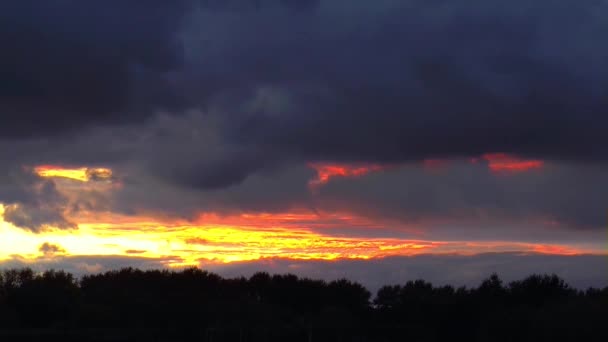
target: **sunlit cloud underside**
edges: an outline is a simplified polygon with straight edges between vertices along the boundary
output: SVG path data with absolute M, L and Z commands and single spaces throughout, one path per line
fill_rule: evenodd
M 45 178 L 64 178 L 83 182 L 87 182 L 93 179 L 110 179 L 112 176 L 112 171 L 107 168 L 91 168 L 87 167 L 69 168 L 51 165 L 43 165 L 34 168 L 34 172 L 39 176 Z
M 0 222 L 0 260 L 18 257 L 32 262 L 53 256 L 39 248 L 46 243 L 60 247 L 59 256 L 132 256 L 161 259 L 166 266 L 175 267 L 192 265 L 199 266 L 208 263 L 228 263 L 278 257 L 297 260 L 371 259 L 392 256 L 410 256 L 429 253 L 446 254 L 474 254 L 478 253 L 516 251 L 524 253 L 543 253 L 569 255 L 590 252 L 571 246 L 500 241 L 471 242 L 459 241 L 433 241 L 390 238 L 375 238 L 351 236 L 346 237 L 320 233 L 318 228 L 324 226 L 320 221 L 314 230 L 301 225 L 311 218 L 297 214 L 289 215 L 260 214 L 225 217 L 214 215 L 202 215 L 198 223 L 175 222 L 171 224 L 147 218 L 122 217 L 115 215 L 107 216 L 104 223 L 103 217 L 95 217 L 99 221 L 79 223 L 79 230 L 64 231 L 52 229 L 42 233 L 36 234 L 17 228 L 6 222 Z M 332 218 L 333 225 L 342 220 L 341 224 L 345 224 L 354 218 Z
M 470 241 L 438 240 L 426 234 L 424 227 L 407 226 L 397 223 L 361 217 L 348 213 L 329 213 L 304 211 L 300 210 L 286 213 L 245 213 L 226 215 L 211 213 L 200 214 L 196 220 L 161 218 L 151 215 L 126 216 L 113 213 L 81 212 L 69 218 L 77 224 L 78 229 L 62 230 L 51 227 L 35 233 L 0 219 L 0 259 L 4 260 L 15 258 L 33 263 L 58 257 L 75 256 L 118 256 L 156 259 L 168 267 L 199 266 L 276 258 L 307 260 L 373 259 L 394 256 L 411 256 L 423 254 L 451 254 L 470 255 L 492 252 L 511 252 L 568 255 L 605 253 L 593 246 L 570 244 L 534 243 L 519 241 Z M 112 192 L 121 186 L 111 169 L 86 167 L 72 168 L 46 165 L 32 168 L 37 176 L 54 180 L 58 190 L 69 198 L 84 190 Z M 312 192 L 335 178 L 356 178 L 385 170 L 394 166 L 312 163 L 308 165 L 318 173 L 308 184 Z M 525 160 L 499 153 L 486 155 L 470 162 L 485 161 L 492 172 L 521 172 L 543 168 L 543 161 Z M 445 168 L 450 161 L 429 160 L 422 164 L 427 169 Z M 0 218 L 4 216 L 5 207 L 0 203 Z M 374 231 L 393 232 L 388 234 L 373 234 Z

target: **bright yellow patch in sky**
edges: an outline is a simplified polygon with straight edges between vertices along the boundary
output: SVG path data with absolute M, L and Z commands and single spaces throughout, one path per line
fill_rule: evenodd
M 0 260 L 15 254 L 30 260 L 41 257 L 39 246 L 46 242 L 58 245 L 70 255 L 127 255 L 163 259 L 165 264 L 169 266 L 198 265 L 206 263 L 225 263 L 275 257 L 295 259 L 316 259 L 323 260 L 346 259 L 366 259 L 391 255 L 408 255 L 434 248 L 437 244 L 429 242 L 371 238 L 341 237 L 329 236 L 303 228 L 285 227 L 268 227 L 264 229 L 250 226 L 233 226 L 221 224 L 184 224 L 169 225 L 165 223 L 142 220 L 138 222 L 126 217 L 123 222 L 103 223 L 82 223 L 77 231 L 66 231 L 54 230 L 38 234 L 34 234 L 15 227 L 5 222 L 0 223 Z
M 58 166 L 45 165 L 43 166 L 39 166 L 34 169 L 36 174 L 41 177 L 50 178 L 56 177 L 61 178 L 65 178 L 83 182 L 87 182 L 94 178 L 99 179 L 110 179 L 112 176 L 112 170 L 105 168 L 89 168 L 85 167 L 77 168 L 65 168 Z
M 57 258 L 68 256 L 128 256 L 155 259 L 167 267 L 195 266 L 257 260 L 268 258 L 284 258 L 298 260 L 372 259 L 393 256 L 411 256 L 425 253 L 448 254 L 473 254 L 487 252 L 503 252 L 512 251 L 569 255 L 586 252 L 575 247 L 499 241 L 474 242 L 454 241 L 429 241 L 394 238 L 375 238 L 356 236 L 339 236 L 323 233 L 323 229 L 313 230 L 300 225 L 312 218 L 305 214 L 259 215 L 238 215 L 226 217 L 215 215 L 203 215 L 198 223 L 176 222 L 172 223 L 148 218 L 111 215 L 86 219 L 76 231 L 53 230 L 36 234 L 17 228 L 0 219 L 0 261 L 16 257 L 31 262 L 47 260 L 50 256 L 39 249 L 45 243 L 56 245 L 63 251 Z M 0 204 L 0 216 L 3 209 Z

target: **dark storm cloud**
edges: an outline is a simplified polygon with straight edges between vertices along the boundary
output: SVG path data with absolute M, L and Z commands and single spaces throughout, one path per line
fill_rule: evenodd
M 0 136 L 32 137 L 41 133 L 59 133 L 88 124 L 136 122 L 156 114 L 160 108 L 176 113 L 188 108 L 220 112 L 222 151 L 210 158 L 204 153 L 190 155 L 174 153 L 169 163 L 153 162 L 154 173 L 185 186 L 214 189 L 241 183 L 254 172 L 295 160 L 408 161 L 429 157 L 470 156 L 493 150 L 554 159 L 605 159 L 607 121 L 603 114 L 608 104 L 608 47 L 604 43 L 608 24 L 600 14 L 608 10 L 607 2 L 596 0 L 530 1 L 443 1 L 250 0 L 214 1 L 94 1 L 85 3 L 67 0 L 54 2 L 12 1 L 2 3 L 0 37 L 6 44 L 2 58 L 0 104 L 4 119 Z M 97 158 L 134 158 L 127 151 L 106 151 Z M 190 150 L 205 149 L 197 139 L 190 140 Z M 66 152 L 65 159 L 86 159 L 90 152 L 77 157 Z M 174 159 L 187 155 L 189 162 Z
M 131 214 L 141 207 L 189 216 L 200 210 L 285 210 L 298 206 L 338 209 L 350 203 L 367 214 L 370 206 L 388 217 L 399 212 L 410 220 L 436 215 L 475 216 L 479 210 L 501 217 L 549 214 L 574 225 L 599 226 L 602 222 L 599 210 L 606 183 L 601 162 L 606 160 L 608 91 L 608 23 L 602 14 L 608 12 L 608 2 L 599 0 L 525 1 L 322 0 L 162 1 L 61 1 L 57 2 L 12 1 L 0 3 L 0 40 L 6 42 L 0 60 L 0 201 L 7 204 L 21 202 L 13 197 L 19 191 L 13 183 L 2 184 L 4 170 L 23 165 L 60 164 L 112 167 L 116 174 L 128 174 L 124 188 L 108 199 L 98 193 L 86 201 L 86 210 L 95 210 L 96 204 Z M 389 173 L 359 180 L 333 183 L 313 199 L 305 185 L 314 174 L 304 163 L 317 160 L 403 163 L 422 159 L 477 156 L 486 152 L 508 152 L 556 161 L 560 168 L 500 180 L 479 168 L 465 168 L 434 178 L 420 172 Z M 29 217 L 49 219 L 56 210 L 28 216 L 15 210 L 8 215 L 16 222 Z
M 184 0 L 172 1 L 85 1 L 63 0 L 57 1 L 13 0 L 0 3 L 0 40 L 3 44 L 0 59 L 0 109 L 3 123 L 0 127 L 0 138 L 14 137 L 19 138 L 51 134 L 56 135 L 94 123 L 129 122 L 143 119 L 151 108 L 168 104 L 175 98 L 168 86 L 169 80 L 167 72 L 179 66 L 181 57 L 181 46 L 176 36 L 181 20 L 191 1 Z
M 459 239 L 466 235 L 468 239 L 525 239 L 529 241 L 542 241 L 547 238 L 558 241 L 574 239 L 573 233 L 590 227 L 595 231 L 579 235 L 584 240 L 605 226 L 605 195 L 608 191 L 607 169 L 604 163 L 551 162 L 541 169 L 517 174 L 493 174 L 484 162 L 474 164 L 464 160 L 447 161 L 444 169 L 431 171 L 419 163 L 408 163 L 358 178 L 335 178 L 312 194 L 307 184 L 317 174 L 303 162 L 273 164 L 276 160 L 270 155 L 244 153 L 243 158 L 259 168 L 238 183 L 228 187 L 193 187 L 194 181 L 210 181 L 210 172 L 230 180 L 233 175 L 217 170 L 218 161 L 237 156 L 234 146 L 222 141 L 215 113 L 192 113 L 180 116 L 160 116 L 139 128 L 123 134 L 94 137 L 82 136 L 71 151 L 86 153 L 123 146 L 131 157 L 122 163 L 114 161 L 111 167 L 123 186 L 106 192 L 84 190 L 70 197 L 69 212 L 111 211 L 133 215 L 141 211 L 185 218 L 195 218 L 200 211 L 233 214 L 241 212 L 287 212 L 295 208 L 316 212 L 336 212 L 356 213 L 371 218 L 393 219 L 410 224 L 434 225 L 433 220 L 444 220 L 445 229 L 426 227 L 436 238 Z M 0 191 L 0 199 L 9 203 L 22 200 L 14 194 L 20 186 L 13 177 Z M 572 231 L 561 234 L 563 229 L 544 227 L 554 220 Z M 60 158 L 68 150 L 67 145 L 59 157 L 52 157 L 58 149 L 49 149 L 43 158 Z M 265 161 L 269 165 L 256 165 L 254 155 Z M 92 141 L 109 140 L 112 144 L 88 144 Z M 232 162 L 233 167 L 244 161 L 237 159 Z M 370 231 L 370 235 L 382 233 Z
M 190 72 L 176 76 L 183 98 L 205 98 L 210 109 L 220 112 L 222 140 L 229 147 L 221 158 L 192 165 L 193 169 L 163 176 L 176 179 L 182 185 L 209 189 L 238 184 L 267 164 L 308 160 L 403 162 L 428 158 L 461 157 L 496 151 L 556 160 L 606 160 L 608 122 L 604 114 L 608 104 L 608 48 L 603 41 L 608 32 L 608 24 L 599 13 L 606 13 L 608 5 L 605 1 L 459 1 L 353 1 L 325 0 L 307 11 L 289 12 L 278 6 L 266 6 L 253 10 L 237 6 L 228 11 L 202 9 L 194 11 L 182 35 L 184 43 L 184 68 Z
M 204 0 L 144 1 L 130 0 L 90 1 L 62 0 L 56 1 L 11 0 L 0 3 L 0 40 L 3 44 L 0 59 L 0 107 L 3 123 L 0 127 L 0 138 L 27 138 L 62 134 L 98 124 L 110 124 L 139 123 L 161 109 L 181 110 L 187 107 L 203 104 L 197 98 L 204 96 L 198 91 L 203 85 L 198 82 L 186 85 L 179 82 L 183 79 L 180 72 L 187 76 L 193 70 L 182 70 L 184 47 L 181 37 L 183 21 L 196 9 L 212 13 L 254 11 L 270 7 L 287 9 L 290 14 L 314 9 L 317 0 L 249 0 L 227 1 Z M 193 98 L 188 99 L 179 94 L 187 86 L 191 87 L 189 93 L 199 93 Z
M 281 91 L 285 101 L 279 112 L 242 110 L 244 118 L 237 119 L 230 137 L 240 143 L 314 160 L 322 159 L 398 161 L 419 159 L 429 156 L 468 156 L 490 151 L 501 151 L 559 159 L 606 158 L 608 120 L 603 115 L 608 105 L 608 47 L 603 42 L 608 32 L 608 25 L 599 13 L 606 13 L 608 5 L 605 1 L 459 1 L 395 1 L 359 2 L 324 1 L 314 16 L 287 17 L 274 13 L 207 17 L 202 30 L 216 28 L 214 36 L 205 36 L 206 45 L 215 48 L 204 58 L 216 68 L 207 71 L 212 79 L 229 80 L 240 87 L 269 85 Z
M 475 222 L 482 222 L 487 226 L 543 225 L 555 221 L 570 228 L 600 228 L 605 226 L 605 195 L 608 191 L 607 163 L 567 162 L 547 162 L 542 168 L 514 174 L 494 174 L 485 162 L 472 163 L 467 160 L 447 160 L 442 170 L 429 170 L 420 163 L 404 163 L 380 172 L 373 172 L 360 178 L 344 178 L 336 177 L 313 193 L 307 183 L 317 175 L 305 162 L 282 165 L 272 164 L 272 155 L 255 154 L 239 159 L 230 146 L 217 139 L 218 128 L 209 119 L 213 116 L 200 114 L 191 117 L 165 118 L 153 126 L 163 128 L 163 139 L 154 138 L 144 144 L 154 152 L 146 155 L 147 168 L 132 174 L 134 180 L 113 198 L 115 211 L 140 206 L 151 210 L 176 213 L 190 217 L 201 211 L 222 212 L 249 211 L 285 212 L 294 208 L 324 212 L 353 212 L 375 218 L 394 218 L 407 223 L 425 222 L 439 218 L 446 219 L 452 224 L 473 226 Z M 260 168 L 238 183 L 228 187 L 194 187 L 195 181 L 210 180 L 209 172 L 230 180 L 231 173 L 219 173 L 217 160 L 234 156 L 233 167 L 247 161 Z M 486 236 L 510 229 L 486 229 Z M 534 235 L 535 229 L 530 229 L 527 235 Z M 253 155 L 260 158 L 258 166 Z M 507 234 L 511 239 L 518 236 Z

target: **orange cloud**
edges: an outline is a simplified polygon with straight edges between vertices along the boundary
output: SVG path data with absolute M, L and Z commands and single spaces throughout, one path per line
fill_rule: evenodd
M 345 213 L 329 213 L 320 211 L 312 212 L 301 210 L 293 210 L 295 211 L 284 213 L 265 213 L 261 212 L 249 213 L 244 213 L 233 215 L 225 215 L 221 216 L 213 213 L 205 213 L 200 215 L 195 223 L 204 224 L 211 224 L 239 226 L 243 226 L 262 229 L 279 226 L 290 227 L 329 228 L 349 226 L 350 227 L 360 227 L 373 228 L 378 226 L 380 222 L 351 214 Z
M 42 165 L 34 168 L 35 173 L 41 177 L 48 178 L 64 178 L 83 182 L 87 182 L 93 180 L 108 180 L 112 178 L 112 170 L 105 168 L 90 168 L 86 167 L 74 168 L 65 168 L 60 166 L 48 165 Z
M 346 178 L 352 178 L 361 177 L 370 173 L 380 171 L 386 169 L 386 166 L 375 164 L 358 165 L 340 164 L 316 163 L 309 163 L 308 166 L 317 171 L 317 177 L 308 182 L 311 189 L 316 189 L 328 183 L 333 178 L 341 177 Z
M 582 254 L 585 252 L 580 249 L 572 247 L 557 245 L 548 245 L 538 244 L 533 246 L 533 251 L 540 254 L 546 254 L 569 255 L 575 255 Z
M 487 161 L 489 169 L 493 172 L 502 174 L 507 173 L 518 173 L 530 171 L 536 169 L 541 169 L 544 165 L 544 160 L 524 159 L 511 155 L 503 153 L 488 153 L 481 156 L 481 158 Z M 475 158 L 471 162 L 476 162 L 479 160 Z

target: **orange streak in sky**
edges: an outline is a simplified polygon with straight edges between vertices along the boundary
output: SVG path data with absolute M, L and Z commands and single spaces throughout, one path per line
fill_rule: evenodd
M 308 166 L 317 171 L 317 177 L 309 181 L 309 185 L 311 189 L 315 189 L 328 183 L 333 178 L 341 177 L 346 178 L 354 178 L 361 177 L 372 172 L 380 171 L 386 169 L 386 167 L 378 164 L 359 165 L 339 164 L 317 163 L 309 163 Z
M 60 166 L 48 165 L 42 165 L 34 168 L 35 173 L 40 177 L 49 178 L 59 177 L 60 178 L 65 178 L 83 182 L 87 182 L 93 179 L 102 180 L 107 179 L 111 179 L 112 175 L 112 170 L 105 168 L 90 168 L 86 167 L 76 168 L 65 168 Z
M 565 246 L 547 245 L 538 244 L 534 246 L 533 250 L 537 253 L 543 254 L 564 255 L 573 255 L 582 254 L 581 250 L 574 248 Z
M 529 171 L 535 169 L 541 169 L 544 165 L 544 161 L 538 160 L 532 160 L 522 159 L 515 156 L 502 153 L 488 153 L 481 156 L 489 163 L 488 166 L 493 173 L 519 173 Z
M 315 213 L 303 211 L 296 211 L 289 213 L 244 213 L 236 215 L 225 216 L 221 216 L 211 213 L 205 213 L 200 215 L 195 223 L 206 224 L 225 224 L 237 226 L 243 226 L 256 227 L 263 230 L 265 227 L 284 226 L 298 226 L 315 227 L 319 226 L 327 228 L 338 226 L 358 227 L 361 226 L 371 228 L 377 226 L 379 222 L 375 222 L 365 218 L 343 213 Z
M 164 218 L 123 216 L 116 214 L 98 214 L 75 218 L 81 229 L 69 231 L 52 230 L 36 234 L 19 229 L 2 220 L 3 207 L 0 203 L 0 261 L 18 255 L 29 262 L 35 262 L 41 258 L 62 258 L 72 256 L 133 256 L 160 260 L 164 265 L 174 267 L 259 260 L 277 258 L 300 260 L 374 259 L 395 256 L 411 256 L 423 254 L 468 255 L 491 252 L 510 252 L 567 255 L 590 253 L 606 253 L 587 246 L 544 244 L 508 241 L 458 241 L 423 239 L 403 238 L 402 232 L 393 237 L 377 237 L 363 236 L 351 231 L 347 234 L 340 234 L 340 228 L 351 228 L 359 224 L 364 224 L 365 220 L 354 215 L 302 213 L 285 213 L 273 214 L 261 213 L 222 215 L 212 213 L 202 215 L 194 222 Z M 41 246 L 45 244 L 56 246 L 61 255 L 45 254 Z
M 32 234 L 5 224 L 0 220 L 0 234 L 4 237 L 0 242 L 0 260 L 15 254 L 34 260 L 40 255 L 39 246 L 47 242 L 65 249 L 68 255 L 124 255 L 166 259 L 166 266 L 198 265 L 202 262 L 225 263 L 278 257 L 299 260 L 367 259 L 397 255 L 412 255 L 436 248 L 442 243 L 396 238 L 349 236 L 339 236 L 328 234 L 320 229 L 313 229 L 307 223 L 316 218 L 316 225 L 325 225 L 317 215 L 287 214 L 249 214 L 224 216 L 212 214 L 203 215 L 195 222 L 181 222 L 169 219 L 138 218 L 114 215 L 106 217 L 102 214 L 87 217 L 95 222 L 78 221 L 80 230 L 70 232 L 53 230 L 42 234 Z M 335 216 L 334 220 L 349 222 L 357 221 L 348 217 Z

